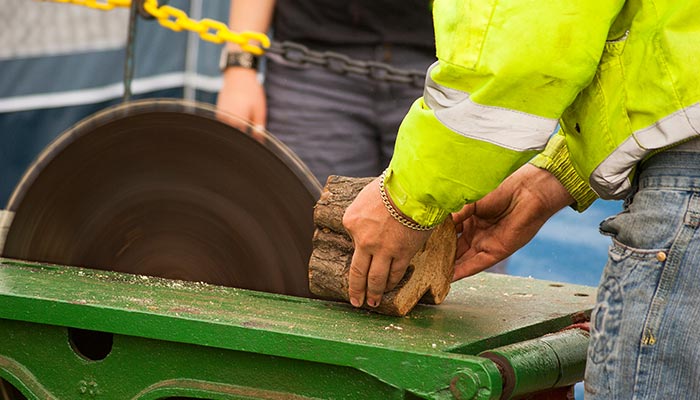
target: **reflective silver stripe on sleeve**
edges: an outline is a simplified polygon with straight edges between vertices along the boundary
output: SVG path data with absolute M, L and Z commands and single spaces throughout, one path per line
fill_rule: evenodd
M 431 79 L 431 70 L 440 62 L 436 62 L 428 69 L 424 94 L 424 101 L 434 112 L 436 117 L 442 124 L 458 134 L 469 138 L 487 142 L 516 151 L 537 150 L 543 150 L 551 134 L 555 131 L 557 124 L 557 119 L 544 118 L 535 115 L 499 107 L 481 105 L 473 102 L 468 93 L 440 85 Z
M 589 182 L 594 191 L 603 199 L 621 199 L 626 196 L 631 187 L 629 176 L 635 165 L 647 155 L 653 151 L 700 135 L 700 102 L 676 112 L 648 127 L 637 131 L 622 143 L 592 172 Z
M 644 155 L 649 152 L 640 148 L 632 135 L 629 138 L 619 145 L 617 149 L 606 158 L 592 173 L 589 180 L 590 187 L 602 198 L 607 200 L 618 199 L 623 199 L 631 188 L 631 184 L 628 178 L 631 171 L 635 164 L 644 157 Z

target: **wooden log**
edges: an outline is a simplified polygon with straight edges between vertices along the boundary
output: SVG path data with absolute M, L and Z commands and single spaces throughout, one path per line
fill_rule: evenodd
M 342 224 L 343 215 L 346 209 L 364 187 L 375 178 L 353 178 L 338 176 L 329 177 L 322 194 L 314 209 L 314 220 L 316 227 L 313 239 L 313 249 L 309 264 L 309 282 L 311 292 L 322 298 L 349 302 L 348 287 L 349 270 L 354 249 L 352 241 Z M 404 316 L 419 302 L 430 304 L 440 304 L 448 294 L 454 270 L 456 243 L 456 232 L 450 218 L 434 230 L 426 244 L 412 259 L 406 274 L 396 288 L 384 294 L 380 305 L 375 308 L 363 305 L 367 309 L 389 315 Z

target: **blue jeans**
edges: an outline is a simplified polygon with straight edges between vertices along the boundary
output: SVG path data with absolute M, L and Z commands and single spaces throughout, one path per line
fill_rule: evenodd
M 700 231 L 700 152 L 680 152 L 672 149 L 654 156 L 642 165 L 638 178 L 637 189 L 621 213 L 602 222 L 600 228 L 602 233 L 611 236 L 613 241 L 609 251 L 609 259 L 602 276 L 592 317 L 591 337 L 584 383 L 585 399 L 700 399 Z

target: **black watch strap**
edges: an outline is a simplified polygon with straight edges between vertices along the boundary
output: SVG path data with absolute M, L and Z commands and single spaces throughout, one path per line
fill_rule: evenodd
M 219 65 L 219 67 L 222 72 L 231 67 L 239 67 L 257 70 L 258 66 L 259 57 L 251 53 L 242 51 L 229 51 L 225 46 L 222 50 Z

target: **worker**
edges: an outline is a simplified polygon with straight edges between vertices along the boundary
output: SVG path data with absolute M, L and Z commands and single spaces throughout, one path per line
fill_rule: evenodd
M 228 43 L 224 49 L 223 85 L 216 103 L 220 109 L 244 118 L 259 128 L 265 127 L 302 159 L 322 185 L 330 174 L 350 176 L 378 176 L 387 165 L 393 151 L 398 126 L 413 100 L 423 91 L 419 85 L 383 81 L 353 73 L 341 74 L 317 65 L 300 65 L 273 54 L 266 55 L 263 87 L 258 78 L 259 59 L 243 52 L 236 43 Z M 383 62 L 404 70 L 424 71 L 436 59 L 430 5 L 430 0 L 354 0 L 350 1 L 314 0 L 232 0 L 230 10 L 229 25 L 233 31 L 271 32 L 276 42 L 292 41 L 314 51 L 329 51 L 350 57 L 355 60 Z
M 394 287 L 405 271 L 412 255 L 424 244 L 432 228 L 451 215 L 460 232 L 454 279 L 473 275 L 522 247 L 551 215 L 567 205 L 583 212 L 596 198 L 625 199 L 624 211 L 602 222 L 600 231 L 613 238 L 592 316 L 592 328 L 584 384 L 587 399 L 665 399 L 694 397 L 700 387 L 700 348 L 697 343 L 700 326 L 700 305 L 696 299 L 700 281 L 700 148 L 700 78 L 696 61 L 700 58 L 700 1 L 626 0 L 575 2 L 556 0 L 544 3 L 521 0 L 482 2 L 434 0 L 434 17 L 438 61 L 429 69 L 423 96 L 414 103 L 400 127 L 393 158 L 386 172 L 363 189 L 345 213 L 344 223 L 356 244 L 349 279 L 349 295 L 353 306 L 378 306 L 383 292 Z

